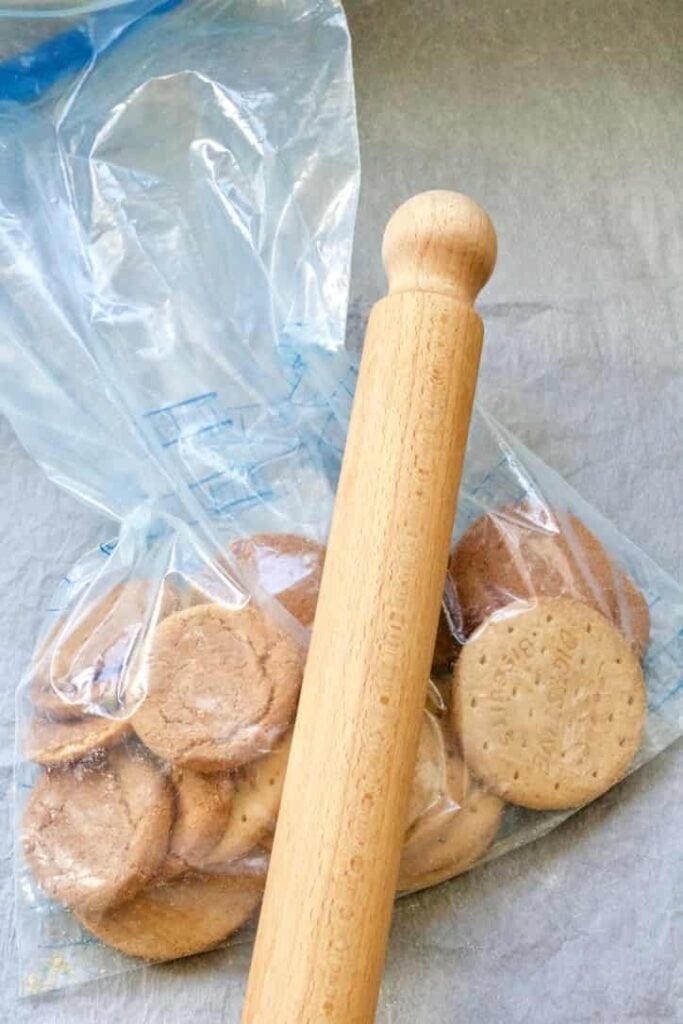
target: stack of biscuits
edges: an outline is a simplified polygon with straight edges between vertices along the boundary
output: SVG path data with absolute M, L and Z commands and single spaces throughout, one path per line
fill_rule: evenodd
M 74 611 L 68 623 L 59 623 L 38 655 L 31 685 L 33 713 L 25 743 L 27 757 L 44 768 L 30 794 L 24 814 L 23 843 L 26 859 L 44 892 L 69 907 L 88 930 L 122 952 L 152 960 L 174 959 L 219 945 L 251 916 L 260 901 L 267 867 L 267 848 L 276 820 L 305 657 L 304 644 L 282 625 L 276 613 L 261 611 L 254 602 L 221 603 L 220 577 L 209 566 L 190 581 L 168 577 L 160 591 L 151 596 L 151 584 L 137 579 L 120 583 Z M 232 554 L 246 577 L 298 622 L 302 637 L 314 614 L 325 548 L 310 541 L 285 535 L 255 537 L 235 543 Z
M 219 945 L 251 916 L 260 901 L 279 804 L 305 657 L 306 629 L 312 624 L 324 557 L 324 547 L 299 536 L 270 534 L 239 540 L 231 552 L 260 601 L 227 605 L 200 577 L 183 586 L 169 582 L 155 598 L 150 628 L 150 585 L 138 580 L 117 585 L 57 626 L 37 657 L 31 690 L 34 712 L 25 745 L 28 757 L 43 768 L 24 809 L 24 854 L 39 884 L 103 941 L 131 955 L 156 960 L 176 958 Z M 524 503 L 485 515 L 470 527 L 453 552 L 449 568 L 452 628 L 442 618 L 409 806 L 398 890 L 415 891 L 467 870 L 483 855 L 497 834 L 506 802 L 539 810 L 575 807 L 604 792 L 625 773 L 639 746 L 645 715 L 645 693 L 640 659 L 649 638 L 649 610 L 638 588 L 577 517 Z
M 449 575 L 456 589 L 465 643 L 455 663 L 451 701 L 452 719 L 465 760 L 473 774 L 490 790 L 512 804 L 537 810 L 561 810 L 576 807 L 600 795 L 624 775 L 639 748 L 645 719 L 646 697 L 641 660 L 649 639 L 650 623 L 647 603 L 630 576 L 613 562 L 596 536 L 574 515 L 527 502 L 481 517 L 465 533 L 452 554 Z

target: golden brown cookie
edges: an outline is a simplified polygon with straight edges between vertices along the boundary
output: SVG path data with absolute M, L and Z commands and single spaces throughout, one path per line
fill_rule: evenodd
M 194 866 L 204 871 L 225 871 L 235 861 L 249 853 L 256 846 L 266 841 L 274 829 L 280 803 L 291 742 L 291 737 L 287 737 L 278 749 L 265 757 L 250 763 L 233 776 L 235 790 L 231 812 L 223 836 L 207 855 L 193 859 Z
M 98 751 L 111 748 L 132 731 L 128 721 L 89 715 L 80 719 L 62 720 L 52 720 L 42 717 L 35 717 L 29 725 L 25 746 L 25 754 L 28 759 L 47 767 L 63 766 L 82 759 Z
M 576 516 L 522 503 L 489 513 L 476 521 L 463 535 L 452 554 L 449 573 L 456 586 L 465 632 L 467 636 L 496 610 L 515 600 L 565 596 L 587 603 L 612 621 L 637 643 L 640 654 L 644 648 L 643 633 L 649 633 L 649 616 L 647 628 L 643 629 L 642 596 L 628 576 L 615 565 L 598 539 Z M 639 631 L 629 630 L 628 612 L 632 605 L 641 625 Z M 624 615 L 620 614 L 618 596 L 624 594 Z
M 444 748 L 446 760 L 446 786 L 440 800 L 421 816 L 407 832 L 402 852 L 399 875 L 398 890 L 403 892 L 420 890 L 469 870 L 490 845 L 499 827 L 504 805 L 500 798 L 484 790 L 473 781 L 458 752 L 450 732 L 446 726 L 444 737 Z
M 187 876 L 171 882 L 158 882 L 150 885 L 130 901 L 101 915 L 80 911 L 77 915 L 82 924 L 103 942 L 129 955 L 151 960 L 169 960 L 198 953 L 216 947 L 246 922 L 258 905 L 263 891 L 263 878 L 251 875 L 239 876 Z
M 446 788 L 446 759 L 442 731 L 435 717 L 425 710 L 423 717 L 414 776 L 409 802 L 409 807 L 406 822 L 406 829 L 410 828 L 416 820 L 442 799 Z
M 175 816 L 167 854 L 160 868 L 159 877 L 169 880 L 185 873 L 192 862 L 207 855 L 224 835 L 230 816 L 234 793 L 234 786 L 231 776 L 226 773 L 204 775 L 188 769 L 178 768 L 172 771 L 175 794 Z
M 132 676 L 147 618 L 151 615 L 161 619 L 174 610 L 177 602 L 174 590 L 166 584 L 161 584 L 155 597 L 148 582 L 134 580 L 116 586 L 94 602 L 88 600 L 84 607 L 75 607 L 69 619 L 58 622 L 37 656 L 30 694 L 33 704 L 41 714 L 65 720 L 79 718 L 92 711 L 111 716 L 132 705 L 137 695 Z
M 119 746 L 101 764 L 46 771 L 40 778 L 29 797 L 23 820 L 23 845 L 27 860 L 39 884 L 49 895 L 75 909 L 95 913 L 130 898 L 155 874 L 166 852 L 173 813 L 173 797 L 169 781 L 159 766 L 142 751 Z
M 563 809 L 580 805 L 602 794 L 624 775 L 640 744 L 646 709 L 643 671 L 628 642 L 611 623 L 587 604 L 565 598 L 545 599 L 532 603 L 513 603 L 491 617 L 471 638 L 462 651 L 455 670 L 452 711 L 467 765 L 488 787 L 512 803 L 540 810 Z
M 305 626 L 310 626 L 314 618 L 326 550 L 324 546 L 304 537 L 291 534 L 262 533 L 235 541 L 231 546 L 231 551 L 238 564 L 246 570 L 247 578 L 252 577 L 262 591 L 276 598 L 290 614 Z
M 139 737 L 156 754 L 170 762 L 202 772 L 213 772 L 238 767 L 272 750 L 291 723 L 294 716 L 303 671 L 304 651 L 253 605 L 237 611 L 205 603 L 170 616 L 156 629 L 146 672 L 147 696 L 131 720 Z

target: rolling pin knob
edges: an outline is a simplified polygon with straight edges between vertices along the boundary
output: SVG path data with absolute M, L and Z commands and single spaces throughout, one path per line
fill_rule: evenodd
M 389 284 L 389 294 L 407 291 L 421 291 L 443 293 L 471 306 L 493 271 L 497 253 L 497 241 L 494 228 L 486 212 L 467 196 L 447 191 L 429 191 L 411 198 L 395 211 L 386 228 L 383 241 L 382 253 Z

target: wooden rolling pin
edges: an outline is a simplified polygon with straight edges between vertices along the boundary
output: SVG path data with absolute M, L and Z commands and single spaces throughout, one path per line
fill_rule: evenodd
M 369 320 L 315 620 L 242 1019 L 244 1024 L 369 1024 L 374 1018 L 395 891 L 406 816 L 479 362 L 484 328 L 471 303 L 494 269 L 496 234 L 486 214 L 471 199 L 450 192 L 427 192 L 408 201 L 390 218 L 382 246 L 390 293 L 375 305 Z

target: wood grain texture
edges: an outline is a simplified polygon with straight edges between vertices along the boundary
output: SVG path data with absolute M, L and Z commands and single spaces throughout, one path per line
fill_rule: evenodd
M 414 764 L 482 342 L 482 325 L 470 304 L 494 267 L 496 238 L 487 216 L 470 200 L 452 193 L 434 192 L 415 197 L 398 210 L 386 229 L 383 251 L 391 292 L 374 307 L 369 321 L 311 643 L 243 1015 L 243 1024 L 368 1024 L 374 1016 L 396 884 L 400 849 Z

